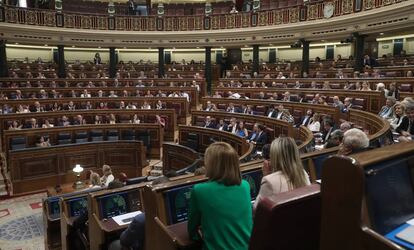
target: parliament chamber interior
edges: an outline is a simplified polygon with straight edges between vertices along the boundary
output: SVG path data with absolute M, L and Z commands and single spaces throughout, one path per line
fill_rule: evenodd
M 162 250 L 185 249 L 317 250 L 383 250 L 414 249 L 414 0 L 10 0 L 0 0 L 0 250 L 69 249 L 117 249 Z

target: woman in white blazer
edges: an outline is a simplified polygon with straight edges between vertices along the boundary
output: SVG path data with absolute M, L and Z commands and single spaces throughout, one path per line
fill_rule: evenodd
M 281 137 L 275 139 L 272 143 L 270 149 L 270 164 L 272 173 L 263 177 L 260 190 L 255 202 L 254 208 L 256 207 L 261 198 L 275 195 L 276 194 L 289 191 L 303 186 L 310 185 L 309 178 L 303 167 L 299 154 L 299 150 L 293 138 L 287 137 Z

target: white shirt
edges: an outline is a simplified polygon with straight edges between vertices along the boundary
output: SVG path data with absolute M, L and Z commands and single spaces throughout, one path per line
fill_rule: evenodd
M 101 180 L 103 183 L 103 185 L 107 187 L 111 181 L 112 182 L 114 180 L 114 176 L 112 174 L 108 175 L 105 179 L 105 176 L 102 177 Z
M 319 121 L 313 122 L 313 121 L 309 123 L 307 127 L 313 132 L 320 132 L 320 123 Z

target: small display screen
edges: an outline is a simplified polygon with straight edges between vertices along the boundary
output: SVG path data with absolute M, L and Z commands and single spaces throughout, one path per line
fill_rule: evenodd
M 81 197 L 69 200 L 68 203 L 70 211 L 70 214 L 68 214 L 72 217 L 77 216 L 79 216 L 84 213 L 87 212 L 88 206 L 87 197 L 85 196 L 86 197 Z
M 254 200 L 255 200 L 259 192 L 261 184 L 261 179 L 262 181 L 263 174 L 261 169 L 259 169 L 257 170 L 251 171 L 243 173 L 242 174 L 242 178 L 248 182 L 250 186 L 250 192 L 252 202 Z
M 170 224 L 174 224 L 180 222 L 188 220 L 188 210 L 191 192 L 193 185 L 187 185 L 189 186 L 184 186 L 172 189 L 165 192 L 166 201 L 168 212 Z
M 134 191 L 115 193 L 103 196 L 97 198 L 100 208 L 101 219 L 108 218 L 131 212 L 136 211 L 141 209 L 140 203 L 139 190 L 132 190 Z

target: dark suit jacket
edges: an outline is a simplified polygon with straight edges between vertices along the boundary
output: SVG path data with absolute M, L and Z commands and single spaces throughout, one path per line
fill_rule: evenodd
M 332 127 L 327 131 L 323 131 L 322 134 L 322 138 L 324 142 L 328 141 L 328 138 L 329 140 L 331 134 L 335 129 L 336 128 Z
M 269 117 L 269 114 L 272 113 L 270 117 L 275 118 L 277 117 L 278 111 L 277 109 L 271 109 L 267 112 L 266 116 Z
M 263 132 L 259 133 L 258 137 L 257 135 L 254 141 L 257 143 L 255 144 L 262 145 L 263 145 L 267 143 L 268 142 L 268 138 L 266 132 L 262 131 Z
M 228 126 L 225 122 L 223 125 L 223 127 L 222 131 L 228 131 Z M 221 127 L 220 124 L 217 124 L 216 127 L 216 129 L 219 129 Z
M 307 116 L 303 116 L 300 121 L 297 125 L 299 127 L 301 125 L 307 126 L 309 123 L 311 119 L 311 117 L 306 115 Z M 303 124 L 303 123 L 306 118 L 307 120 L 306 119 L 305 124 Z
M 205 123 L 204 126 L 206 128 L 216 128 L 216 126 L 214 122 L 212 121 L 208 124 Z
M 145 229 L 145 215 L 146 214 L 143 213 L 136 215 L 125 231 L 121 234 L 120 238 L 120 242 L 122 246 L 129 247 L 133 249 L 144 249 Z

